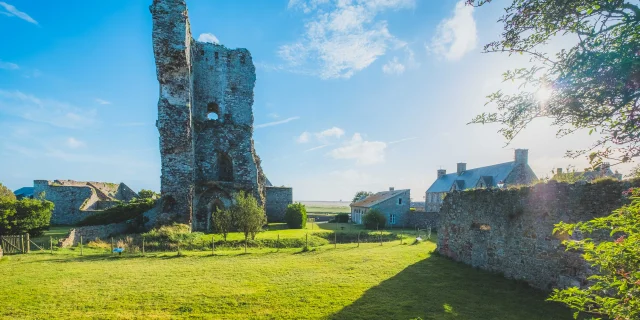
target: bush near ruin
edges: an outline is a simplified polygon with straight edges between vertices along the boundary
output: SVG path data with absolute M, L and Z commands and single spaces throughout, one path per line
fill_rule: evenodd
M 304 229 L 306 226 L 307 218 L 307 214 L 305 205 L 298 203 L 295 203 L 288 205 L 285 214 L 285 221 L 290 229 Z
M 49 228 L 52 213 L 54 206 L 53 202 L 37 199 L 30 199 L 12 200 L 8 198 L 0 198 L 0 234 L 4 235 L 11 234 L 21 234 L 28 233 L 32 236 L 39 236 Z
M 383 213 L 380 211 L 376 209 L 371 209 L 365 214 L 363 218 L 364 220 L 364 224 L 366 229 L 374 230 L 379 229 L 384 229 L 384 228 L 386 224 L 386 219 Z
M 155 205 L 156 201 L 152 199 L 141 199 L 126 203 L 122 203 L 114 207 L 107 209 L 102 212 L 90 216 L 81 221 L 78 225 L 82 226 L 103 225 L 130 221 L 132 226 L 132 232 L 141 231 L 139 230 L 144 224 L 144 218 L 143 213 L 152 209 Z

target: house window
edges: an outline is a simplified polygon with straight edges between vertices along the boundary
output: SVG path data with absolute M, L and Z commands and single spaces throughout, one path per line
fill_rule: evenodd
M 401 205 L 402 203 L 402 198 L 398 198 L 398 205 Z
M 395 225 L 396 223 L 396 216 L 395 214 L 391 214 L 390 217 L 390 224 Z

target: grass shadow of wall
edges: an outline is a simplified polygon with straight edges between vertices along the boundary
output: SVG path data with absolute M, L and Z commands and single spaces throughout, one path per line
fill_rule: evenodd
M 433 255 L 408 267 L 393 277 L 368 290 L 357 300 L 330 317 L 334 319 L 414 319 L 419 317 L 425 319 L 571 319 L 571 311 L 559 304 L 545 301 L 547 293 L 532 288 L 524 283 L 506 279 L 498 275 L 475 269 L 439 256 Z

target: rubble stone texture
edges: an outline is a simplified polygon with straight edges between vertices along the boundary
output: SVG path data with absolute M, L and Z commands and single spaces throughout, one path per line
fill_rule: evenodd
M 90 216 L 112 207 L 123 201 L 128 202 L 139 195 L 123 183 L 86 182 L 82 181 L 64 180 L 34 180 L 34 197 L 43 194 L 45 199 L 54 203 L 54 208 L 51 219 L 51 224 L 56 225 L 66 225 L 75 224 Z
M 546 290 L 559 287 L 576 286 L 583 286 L 587 284 L 587 277 L 593 273 L 588 265 L 575 250 L 567 252 L 561 242 L 570 236 L 553 234 L 554 225 L 561 221 L 571 223 L 609 215 L 615 209 L 623 206 L 622 192 L 632 186 L 638 187 L 640 180 L 624 181 L 607 181 L 591 184 L 570 184 L 553 182 L 511 190 L 481 189 L 470 191 L 452 192 L 447 195 L 440 213 L 438 236 L 438 251 L 443 255 L 475 267 L 504 274 L 506 277 L 525 281 L 534 287 Z M 574 233 L 574 239 L 580 239 L 579 233 Z
M 174 221 L 191 225 L 192 230 L 209 230 L 212 210 L 231 206 L 234 194 L 242 190 L 254 195 L 261 205 L 265 203 L 265 179 L 253 142 L 253 93 L 256 77 L 251 55 L 247 49 L 230 49 L 218 44 L 197 42 L 192 38 L 185 0 L 155 0 L 150 8 L 153 18 L 153 45 L 160 88 L 157 125 L 160 135 L 160 144 L 162 173 L 161 180 L 162 207 L 157 217 L 158 223 Z

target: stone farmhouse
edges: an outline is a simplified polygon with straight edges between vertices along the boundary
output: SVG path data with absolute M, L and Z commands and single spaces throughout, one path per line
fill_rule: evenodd
M 51 218 L 51 224 L 56 225 L 64 225 L 75 224 L 96 213 L 114 206 L 122 202 L 128 202 L 139 195 L 123 183 L 87 182 L 68 180 L 56 180 L 52 181 L 42 180 L 34 180 L 33 194 L 37 196 L 44 193 L 44 199 L 53 202 L 55 206 Z
M 401 224 L 404 218 L 404 216 L 410 209 L 410 189 L 400 190 L 396 190 L 392 187 L 387 191 L 380 192 L 355 202 L 350 205 L 351 209 L 351 219 L 356 224 L 362 224 L 364 215 L 371 209 L 376 209 L 382 212 L 387 219 L 387 225 L 392 226 Z
M 493 188 L 497 187 L 502 188 L 512 185 L 524 185 L 529 184 L 538 178 L 528 164 L 528 149 L 516 149 L 514 153 L 514 161 L 467 170 L 466 163 L 457 163 L 457 171 L 454 173 L 447 174 L 445 169 L 437 169 L 437 178 L 426 192 L 425 212 L 439 212 L 446 194 L 453 191 L 459 191 L 476 188 Z
M 255 150 L 252 136 L 254 119 L 252 111 L 256 75 L 251 53 L 246 49 L 231 49 L 219 44 L 199 42 L 192 38 L 186 3 L 182 0 L 154 0 L 150 8 L 153 20 L 152 40 L 159 86 L 158 117 L 156 124 L 160 135 L 161 173 L 161 205 L 153 214 L 145 215 L 155 224 L 174 222 L 187 224 L 195 231 L 211 230 L 211 213 L 218 208 L 227 208 L 232 205 L 234 194 L 243 191 L 254 196 L 262 206 L 266 205 L 268 221 L 277 221 L 283 218 L 285 207 L 292 202 L 292 190 L 288 188 L 271 188 L 261 167 L 261 161 Z

